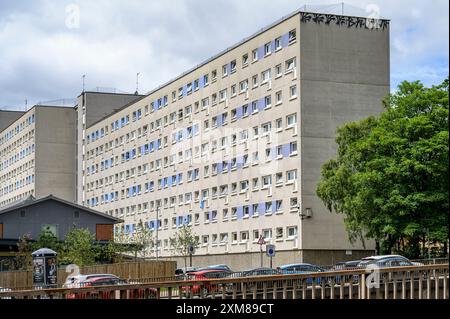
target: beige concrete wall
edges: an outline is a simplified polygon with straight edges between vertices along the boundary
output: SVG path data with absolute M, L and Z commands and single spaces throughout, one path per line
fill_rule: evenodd
M 312 22 L 300 24 L 301 58 L 300 74 L 301 100 L 301 133 L 302 209 L 311 208 L 313 212 L 313 217 L 303 221 L 302 232 L 302 249 L 363 249 L 361 243 L 357 243 L 353 247 L 348 241 L 342 217 L 328 211 L 316 194 L 316 189 L 320 176 L 322 163 L 336 156 L 337 146 L 335 142 L 336 128 L 346 123 L 380 113 L 383 109 L 381 101 L 389 92 L 390 83 L 389 72 L 389 29 L 379 30 L 343 26 L 320 24 Z M 369 241 L 367 248 L 374 249 L 374 243 Z
M 75 201 L 76 187 L 75 171 L 76 169 L 76 113 L 73 108 L 51 107 L 41 106 L 36 108 L 36 149 L 35 188 L 36 198 L 44 197 L 50 194 L 69 201 Z

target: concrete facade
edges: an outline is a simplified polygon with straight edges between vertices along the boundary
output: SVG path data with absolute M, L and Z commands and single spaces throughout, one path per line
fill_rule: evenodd
M 73 108 L 48 106 L 34 106 L 0 133 L 0 208 L 30 196 L 38 198 L 51 194 L 72 202 L 76 200 L 75 194 L 76 132 L 76 113 Z
M 140 220 L 155 232 L 158 223 L 159 256 L 172 259 L 169 240 L 183 223 L 192 225 L 200 243 L 196 251 L 196 264 L 235 263 L 228 256 L 240 256 L 236 270 L 260 265 L 258 237 L 263 234 L 267 242 L 277 245 L 277 264 L 302 261 L 329 264 L 339 260 L 356 259 L 373 252 L 373 242 L 365 248 L 359 243 L 351 244 L 348 240 L 342 217 L 328 212 L 316 195 L 315 189 L 320 177 L 321 165 L 336 154 L 335 131 L 339 125 L 378 113 L 382 110 L 381 101 L 389 92 L 389 22 L 384 20 L 377 29 L 367 29 L 365 19 L 330 15 L 319 15 L 297 12 L 268 27 L 125 107 L 86 128 L 79 189 L 84 189 L 80 203 L 125 220 L 116 230 L 132 236 Z M 312 212 L 312 218 L 300 220 L 299 213 Z
M 113 113 L 118 111 L 126 105 L 138 99 L 142 98 L 142 95 L 94 92 L 86 91 L 78 96 L 76 108 L 77 114 L 77 130 L 76 134 L 77 138 L 77 156 L 80 158 L 77 160 L 76 173 L 76 188 L 77 192 L 76 196 L 77 202 L 84 202 L 83 194 L 84 192 L 83 183 L 83 170 L 85 170 L 83 163 L 85 160 L 86 132 L 86 128 L 105 117 Z

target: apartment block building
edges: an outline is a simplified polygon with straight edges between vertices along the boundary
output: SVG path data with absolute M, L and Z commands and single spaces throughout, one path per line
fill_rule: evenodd
M 158 230 L 158 253 L 163 258 L 171 258 L 170 239 L 183 224 L 191 225 L 200 242 L 194 256 L 194 264 L 227 263 L 237 269 L 260 266 L 260 247 L 257 243 L 261 237 L 276 246 L 275 264 L 305 261 L 325 264 L 339 260 L 356 258 L 372 253 L 373 242 L 364 247 L 359 243 L 351 244 L 347 237 L 342 217 L 329 212 L 316 195 L 316 186 L 320 178 L 321 165 L 336 154 L 335 134 L 337 126 L 382 112 L 381 99 L 389 93 L 389 20 L 368 21 L 364 18 L 297 11 L 265 28 L 117 111 L 87 126 L 82 141 L 83 153 L 78 174 L 78 201 L 82 204 L 124 220 L 123 224 L 116 228 L 116 233 L 134 234 L 140 220 L 151 230 Z
M 27 197 L 32 196 L 39 198 L 52 194 L 66 200 L 74 202 L 76 198 L 75 182 L 76 178 L 75 170 L 76 156 L 76 111 L 70 107 L 61 107 L 36 105 L 20 116 L 0 132 L 0 208 L 4 207 Z

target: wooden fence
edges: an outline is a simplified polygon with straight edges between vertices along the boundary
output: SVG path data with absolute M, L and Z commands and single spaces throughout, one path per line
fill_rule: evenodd
M 156 278 L 165 278 L 174 276 L 176 268 L 176 261 L 143 261 L 141 262 L 131 262 L 111 264 L 106 264 L 82 267 L 80 269 L 80 274 L 96 274 L 100 273 L 105 274 L 113 274 L 122 279 Z M 0 287 L 9 288 L 14 290 L 21 289 L 29 289 L 33 287 L 32 278 L 32 270 L 27 271 L 20 271 L 0 272 Z M 65 269 L 58 269 L 58 285 L 61 286 L 69 274 Z
M 0 292 L 0 298 L 35 299 L 140 299 L 154 298 L 159 299 L 183 298 L 242 299 L 387 299 L 449 299 L 448 289 L 449 269 L 449 264 L 436 264 L 432 265 L 383 268 L 378 270 L 380 278 L 378 287 L 371 287 L 366 284 L 374 273 L 365 269 L 361 269 L 302 274 L 277 275 L 249 277 L 191 280 L 175 280 L 141 283 L 131 283 L 122 285 L 75 288 L 65 288 L 21 291 Z

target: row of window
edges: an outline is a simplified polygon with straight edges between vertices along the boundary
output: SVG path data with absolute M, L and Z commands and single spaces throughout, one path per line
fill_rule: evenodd
M 26 177 L 27 178 L 21 179 L 19 180 L 14 183 L 0 189 L 0 196 L 6 195 L 22 188 L 30 184 L 34 183 L 34 174 L 31 175 Z
M 16 125 L 16 127 L 9 130 L 5 133 L 0 136 L 0 146 L 2 145 L 24 130 L 27 127 L 35 122 L 35 118 L 34 114 L 32 114 L 23 121 Z
M 264 216 L 269 216 L 281 214 L 283 213 L 283 200 L 275 200 L 266 202 L 236 207 L 222 209 L 220 218 L 217 210 L 213 210 L 205 212 L 181 215 L 172 217 L 169 223 L 169 218 L 161 217 L 161 213 L 159 219 L 148 220 L 144 226 L 151 230 L 155 230 L 157 222 L 159 226 L 158 229 L 178 228 L 187 225 L 191 225 L 198 226 L 203 222 L 203 224 L 213 224 L 219 221 L 224 222 L 241 220 L 245 220 L 251 218 L 256 218 Z M 133 205 L 125 208 L 116 209 L 118 217 L 123 217 L 124 215 L 131 216 L 136 213 L 137 205 Z M 297 198 L 291 198 L 290 203 L 289 212 L 294 213 L 298 213 Z M 125 224 L 125 231 L 128 228 L 133 229 L 135 224 Z M 203 220 L 201 218 L 203 215 Z
M 9 154 L 14 153 L 17 149 L 22 148 L 24 144 L 28 144 L 34 140 L 34 133 L 35 131 L 36 130 L 32 129 L 27 132 L 19 137 L 19 138 L 14 140 L 14 141 L 3 148 L 0 148 L 0 158 L 3 158 L 9 156 Z
M 263 45 L 263 46 L 252 51 L 252 64 L 263 58 L 269 56 L 273 53 L 278 51 L 288 46 L 296 41 L 296 30 L 291 30 L 291 31 Z M 192 81 L 177 90 L 172 92 L 172 102 L 176 102 L 177 98 L 180 99 L 200 89 L 208 86 L 210 82 L 210 75 L 211 75 L 211 83 L 214 83 L 217 79 L 217 70 L 213 70 L 212 72 Z M 163 96 L 150 103 L 150 111 L 154 112 L 168 105 L 168 95 Z M 223 78 L 235 72 L 237 68 L 237 61 L 235 59 L 222 67 L 222 76 Z M 111 132 L 119 129 L 129 123 L 129 116 L 127 116 L 110 124 Z M 248 66 L 249 60 L 249 55 L 245 53 L 242 57 L 242 68 Z M 295 66 L 295 58 L 286 62 L 287 71 L 292 70 Z M 139 120 L 143 114 L 140 109 L 133 113 L 133 121 Z M 101 132 L 96 131 L 92 137 L 92 133 L 88 138 L 90 141 L 94 136 L 94 140 L 101 136 Z M 262 75 L 263 82 L 269 80 L 270 74 L 265 71 Z M 248 80 L 247 83 L 243 82 L 240 83 L 241 92 L 242 91 L 246 90 L 248 86 Z M 145 106 L 145 113 L 148 114 L 149 110 L 149 106 Z M 277 70 L 281 73 L 281 65 L 277 66 Z M 236 86 L 232 86 L 232 93 L 236 90 Z M 221 99 L 225 98 L 223 92 L 221 94 Z M 254 76 L 253 83 L 255 80 Z
M 12 203 L 14 203 L 30 196 L 34 196 L 34 190 L 30 190 L 14 196 L 10 198 L 4 200 L 0 202 L 0 207 L 3 207 Z M 0 199 L 3 199 L 1 196 Z
M 262 157 L 260 155 L 260 151 L 256 151 L 252 153 L 251 162 L 248 153 L 241 156 L 232 158 L 230 161 L 223 161 L 209 165 L 203 166 L 203 178 L 209 177 L 211 171 L 211 176 L 228 173 L 240 169 L 248 168 L 250 164 L 253 166 L 258 165 L 262 162 L 269 162 L 273 160 L 278 160 L 297 155 L 297 142 L 294 142 L 266 148 Z M 109 177 L 101 178 L 95 181 L 87 183 L 87 191 L 94 190 L 94 183 L 96 188 L 120 182 L 124 180 L 152 172 L 161 168 L 161 159 L 126 170 Z M 183 183 L 183 173 L 179 173 L 168 177 L 162 178 L 158 180 L 158 186 L 163 187 L 170 187 Z M 187 171 L 187 183 L 199 179 L 199 168 Z M 87 168 L 88 174 L 94 174 L 98 172 L 98 163 Z M 164 162 L 165 167 L 175 164 L 175 155 L 170 157 L 170 162 Z M 202 149 L 202 155 L 206 152 L 208 143 L 204 143 Z M 108 163 L 114 164 L 113 159 L 108 159 Z M 187 160 L 193 156 L 189 153 L 189 157 L 186 157 Z M 181 151 L 180 159 L 183 159 Z M 147 191 L 150 189 L 146 187 Z
M 0 171 L 5 170 L 10 166 L 12 165 L 35 152 L 35 144 L 33 144 L 21 150 L 20 150 L 9 158 L 4 160 L 3 162 L 0 162 Z
M 10 179 L 14 179 L 19 175 L 27 173 L 30 169 L 34 168 L 34 159 L 30 159 L 32 160 L 27 161 L 21 165 L 11 170 L 11 169 L 6 171 L 4 175 L 0 175 L 0 184 L 6 183 L 10 183 L 9 182 Z
M 217 149 L 219 144 L 222 149 L 234 145 L 238 142 L 244 142 L 250 138 L 250 130 L 252 133 L 252 138 L 255 139 L 262 135 L 268 135 L 272 130 L 272 121 L 261 124 L 261 126 L 254 126 L 251 130 L 245 129 L 233 134 L 214 140 L 210 143 L 204 143 L 200 146 L 195 146 L 195 156 L 204 155 L 210 150 L 213 154 Z M 127 162 L 138 157 L 144 156 L 168 146 L 167 136 L 162 139 L 158 139 L 126 152 L 122 153 L 120 157 L 120 163 L 118 156 L 100 162 L 100 164 L 95 164 L 88 166 L 86 170 L 88 176 L 110 168 L 121 163 Z M 172 144 L 188 139 L 198 134 L 198 123 L 183 130 L 177 132 L 172 135 Z M 171 164 L 175 164 L 177 157 L 180 164 L 184 160 L 189 161 L 192 157 L 192 147 L 185 150 L 183 156 L 183 151 L 179 151 L 178 154 L 173 154 L 169 157 L 164 157 L 164 165 Z M 283 118 L 279 118 L 275 120 L 275 127 L 277 133 L 285 128 L 289 129 L 295 126 L 297 122 L 297 118 L 296 113 L 286 116 L 286 127 L 283 126 Z M 160 168 L 162 162 L 161 159 L 156 159 L 156 169 Z M 97 156 L 103 152 L 102 145 L 100 151 L 96 151 Z M 241 112 L 245 114 L 245 109 Z M 150 166 L 154 166 L 153 161 Z M 269 150 L 269 155 L 271 155 Z

